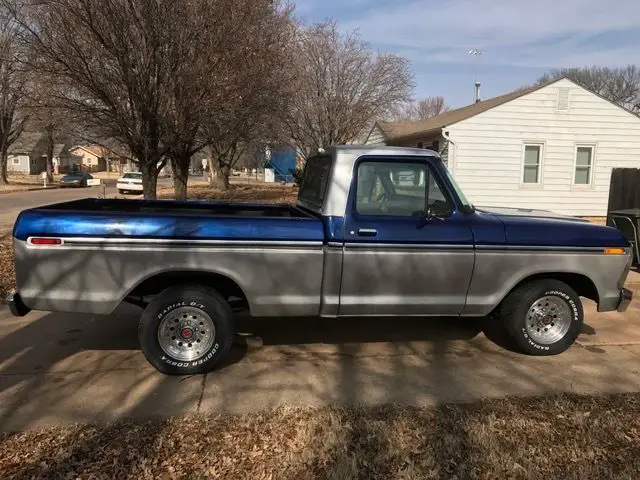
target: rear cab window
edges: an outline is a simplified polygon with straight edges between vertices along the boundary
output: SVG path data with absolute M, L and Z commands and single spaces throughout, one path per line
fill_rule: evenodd
M 329 155 L 322 155 L 309 158 L 306 162 L 303 178 L 298 195 L 298 202 L 305 207 L 317 211 L 321 209 L 324 203 L 329 178 L 332 164 L 332 157 Z

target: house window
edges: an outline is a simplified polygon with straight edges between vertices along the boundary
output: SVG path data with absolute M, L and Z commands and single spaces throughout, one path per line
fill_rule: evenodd
M 20 165 L 20 159 L 18 158 L 13 158 L 12 160 L 12 164 L 15 165 Z
M 417 144 L 417 148 L 421 149 L 424 148 L 424 143 L 422 142 L 418 142 Z
M 536 184 L 540 183 L 541 162 L 542 154 L 542 144 L 525 144 L 524 149 L 524 159 L 523 168 L 522 183 L 527 184 Z
M 575 165 L 574 180 L 574 185 L 587 185 L 591 184 L 593 166 L 594 148 L 593 146 L 577 146 L 576 149 Z

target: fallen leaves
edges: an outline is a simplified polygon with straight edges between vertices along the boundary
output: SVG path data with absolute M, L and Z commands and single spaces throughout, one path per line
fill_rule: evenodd
M 10 228 L 0 228 L 0 303 L 15 287 L 15 273 L 13 256 L 13 252 L 11 232 Z
M 298 190 L 294 185 L 268 184 L 258 183 L 260 184 L 248 184 L 244 185 L 240 184 L 231 185 L 228 190 L 220 190 L 214 187 L 207 185 L 199 185 L 189 186 L 188 193 L 189 200 L 201 200 L 235 202 L 292 204 L 296 201 Z M 172 199 L 174 195 L 174 190 L 169 188 L 158 190 L 158 199 Z
M 484 401 L 469 405 L 448 405 L 435 408 L 419 408 L 394 406 L 350 408 L 327 407 L 318 409 L 286 408 L 246 415 L 188 415 L 156 421 L 127 421 L 103 425 L 59 427 L 0 435 L 0 478 L 74 478 L 189 479 L 212 478 L 292 479 L 299 480 L 321 478 L 349 479 L 480 478 L 640 478 L 640 394 L 624 394 L 602 397 L 562 396 Z M 550 424 L 548 413 L 559 407 L 566 415 Z M 584 413 L 588 411 L 591 422 L 584 422 Z

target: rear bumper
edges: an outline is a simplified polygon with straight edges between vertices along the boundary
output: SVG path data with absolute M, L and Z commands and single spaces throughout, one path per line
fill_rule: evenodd
M 132 191 L 143 191 L 143 186 L 140 184 L 119 183 L 117 183 L 117 184 L 117 189 L 121 190 Z
M 6 300 L 12 315 L 20 317 L 27 315 L 30 311 L 30 309 L 24 305 L 20 296 L 19 293 L 13 293 L 8 296 Z
M 628 308 L 631 302 L 633 296 L 633 292 L 625 288 L 623 288 L 620 293 L 620 298 L 617 307 L 617 312 L 625 312 Z

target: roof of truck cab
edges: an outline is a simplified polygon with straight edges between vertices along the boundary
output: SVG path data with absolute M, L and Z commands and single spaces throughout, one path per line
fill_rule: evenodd
M 432 150 L 420 148 L 415 148 L 379 145 L 337 145 L 328 150 L 332 150 L 337 153 L 342 152 L 357 153 L 361 155 L 382 155 L 405 156 L 424 156 L 439 157 L 438 153 Z

